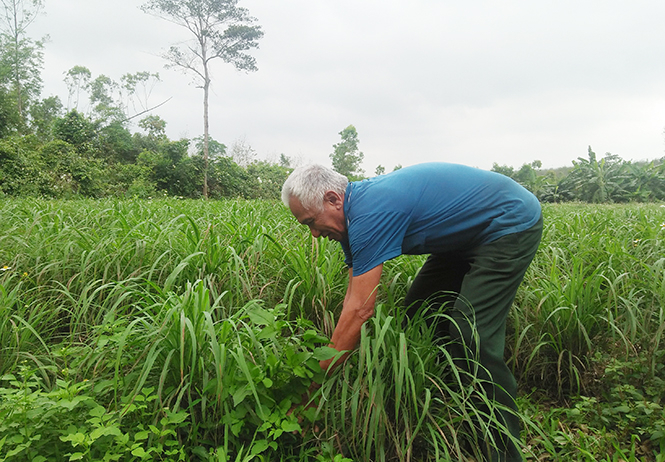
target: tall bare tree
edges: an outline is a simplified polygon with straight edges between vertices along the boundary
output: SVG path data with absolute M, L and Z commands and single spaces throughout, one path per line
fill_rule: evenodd
M 256 60 L 247 51 L 258 47 L 258 41 L 263 35 L 261 27 L 255 24 L 256 18 L 252 17 L 247 9 L 238 6 L 238 0 L 150 0 L 142 6 L 144 12 L 155 15 L 185 28 L 190 31 L 193 36 L 192 40 L 180 45 L 174 45 L 162 56 L 169 62 L 168 67 L 175 67 L 194 74 L 197 83 L 204 93 L 203 104 L 204 139 L 203 151 L 204 163 L 204 177 L 203 196 L 208 197 L 207 182 L 209 143 L 209 93 L 211 81 L 210 62 L 218 58 L 240 70 L 249 71 L 257 71 Z
M 27 30 L 37 17 L 43 8 L 43 0 L 0 0 L 0 4 L 3 8 L 3 13 L 0 17 L 0 36 L 2 52 L 0 56 L 0 79 L 8 82 L 9 89 L 14 99 L 19 120 L 21 125 L 25 123 L 27 115 L 27 107 L 31 99 L 38 97 L 42 89 L 41 71 L 43 60 L 43 40 L 34 40 L 27 36 Z

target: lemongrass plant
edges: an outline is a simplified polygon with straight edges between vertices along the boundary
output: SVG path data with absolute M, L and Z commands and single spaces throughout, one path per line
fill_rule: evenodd
M 319 412 L 319 433 L 302 438 L 284 430 L 276 438 L 276 421 L 292 425 L 264 380 L 271 369 L 271 354 L 286 361 L 283 372 L 300 380 L 299 356 L 273 353 L 290 349 L 315 354 L 313 342 L 331 334 L 347 282 L 342 253 L 336 244 L 311 238 L 280 203 L 253 201 L 204 202 L 169 199 L 151 201 L 87 200 L 76 201 L 0 200 L 0 374 L 15 373 L 18 367 L 35 367 L 45 388 L 56 388 L 60 379 L 92 382 L 96 402 L 120 413 L 152 388 L 150 406 L 141 412 L 147 426 L 164 417 L 166 406 L 187 412 L 187 423 L 177 431 L 187 453 L 204 461 L 211 454 L 245 458 L 270 454 L 279 460 L 320 460 L 324 453 L 364 460 L 442 460 L 472 455 L 475 441 L 485 441 L 470 399 L 472 378 L 459 381 L 425 325 L 418 322 L 403 328 L 399 319 L 402 300 L 423 259 L 406 255 L 386 263 L 378 298 L 381 308 L 367 325 L 359 350 L 340 372 L 339 381 L 326 381 L 320 392 L 326 400 Z M 553 403 L 568 403 L 583 392 L 601 400 L 617 395 L 616 386 L 645 387 L 641 394 L 654 405 L 664 377 L 665 294 L 665 208 L 646 204 L 603 206 L 561 204 L 544 206 L 545 224 L 542 245 L 526 275 L 510 315 L 507 358 L 524 393 L 533 391 Z M 552 460 L 564 460 L 575 451 L 563 451 L 542 416 L 533 416 L 523 421 L 533 460 L 549 453 Z M 649 423 L 642 432 L 659 445 L 657 410 L 632 418 Z M 256 313 L 271 313 L 279 328 L 266 338 Z M 620 428 L 618 405 L 602 413 L 606 429 Z M 274 405 L 275 418 L 264 430 L 259 409 L 267 400 Z M 225 381 L 234 377 L 237 393 L 226 394 Z M 235 408 L 252 405 L 241 418 Z M 617 376 L 631 382 L 616 385 Z

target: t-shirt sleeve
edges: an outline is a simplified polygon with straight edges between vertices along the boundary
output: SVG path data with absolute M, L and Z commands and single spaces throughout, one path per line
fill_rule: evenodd
M 394 211 L 368 213 L 354 218 L 349 227 L 348 233 L 353 265 L 353 272 L 354 276 L 360 275 L 385 262 L 402 254 L 402 244 L 408 225 L 408 215 L 402 212 Z

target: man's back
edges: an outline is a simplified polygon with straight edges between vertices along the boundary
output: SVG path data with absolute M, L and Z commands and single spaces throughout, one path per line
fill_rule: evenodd
M 530 192 L 509 178 L 497 173 L 455 164 L 431 163 L 407 167 L 389 174 L 349 184 L 346 193 L 344 210 L 347 222 L 349 241 L 344 247 L 348 263 L 354 267 L 354 274 L 361 274 L 375 266 L 401 254 L 429 254 L 469 248 L 491 242 L 504 235 L 526 230 L 537 222 L 541 214 L 539 202 Z

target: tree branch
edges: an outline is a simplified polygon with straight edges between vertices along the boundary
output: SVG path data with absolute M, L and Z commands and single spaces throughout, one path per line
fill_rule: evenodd
M 169 97 L 168 99 L 157 105 L 126 118 L 121 121 L 123 123 L 133 119 L 146 113 L 158 108 L 165 104 L 173 98 Z

